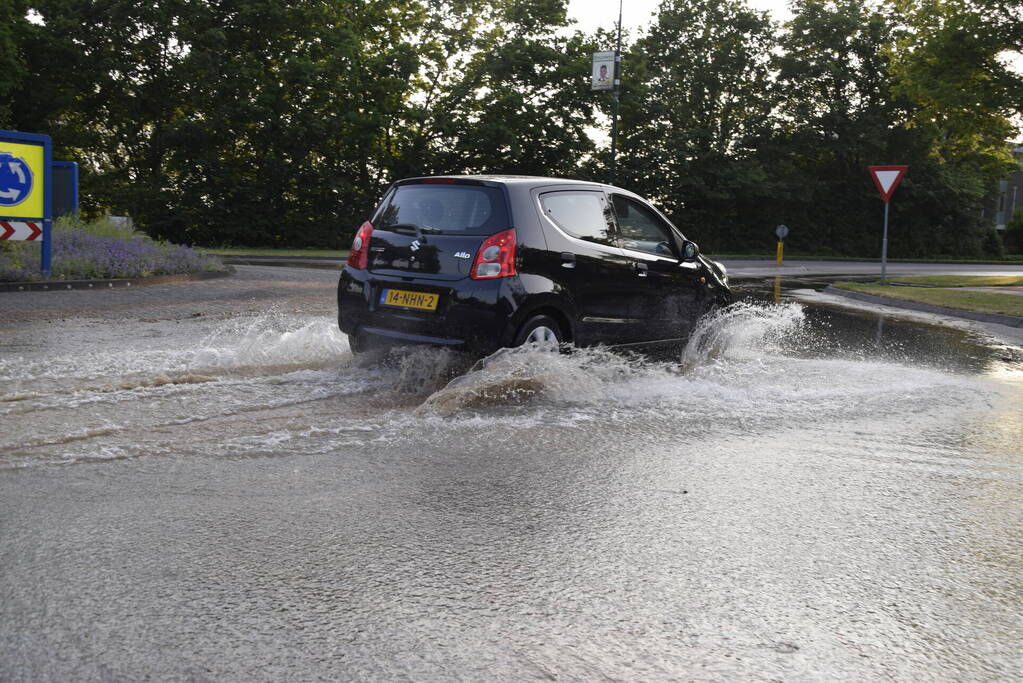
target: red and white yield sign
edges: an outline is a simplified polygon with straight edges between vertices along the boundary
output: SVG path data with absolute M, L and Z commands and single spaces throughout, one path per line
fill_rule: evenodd
M 909 167 L 905 165 L 896 165 L 894 166 L 869 166 L 868 168 L 881 195 L 884 201 L 888 202 Z
M 43 230 L 40 222 L 28 222 L 0 221 L 0 240 L 23 241 L 34 241 L 41 237 Z

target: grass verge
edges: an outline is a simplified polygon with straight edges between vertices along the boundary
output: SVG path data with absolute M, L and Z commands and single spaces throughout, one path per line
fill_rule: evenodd
M 890 278 L 890 283 L 922 285 L 934 287 L 986 287 L 1009 286 L 1023 286 L 1023 276 L 971 276 L 949 275 L 937 275 L 933 276 L 918 276 L 895 278 Z
M 993 313 L 1016 316 L 1023 316 L 1023 296 L 990 292 L 963 291 L 958 289 L 914 288 L 866 283 L 839 282 L 834 284 L 836 288 L 889 298 L 984 313 Z
M 999 258 L 995 257 L 985 258 L 933 257 L 906 257 L 890 258 L 889 262 L 931 263 L 980 264 L 998 264 L 1003 263 L 1010 266 L 1023 265 L 1023 254 L 1012 254 Z M 832 254 L 795 253 L 785 250 L 785 260 L 851 261 L 856 262 L 879 262 L 878 257 L 846 256 L 837 256 Z M 731 252 L 708 251 L 704 253 L 715 260 L 732 259 L 738 259 L 774 260 L 776 256 L 774 252 L 769 253 L 765 252 L 735 253 Z

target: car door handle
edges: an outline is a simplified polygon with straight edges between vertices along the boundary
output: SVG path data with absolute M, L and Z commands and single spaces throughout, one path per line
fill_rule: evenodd
M 640 262 L 635 264 L 635 268 L 639 277 L 648 277 L 648 264 Z
M 562 267 L 572 269 L 576 267 L 575 256 L 572 252 L 562 252 L 560 256 L 562 260 Z

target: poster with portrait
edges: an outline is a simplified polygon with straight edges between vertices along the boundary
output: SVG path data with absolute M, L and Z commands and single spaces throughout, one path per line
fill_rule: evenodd
M 592 90 L 610 90 L 614 88 L 615 59 L 615 51 L 603 51 L 593 53 L 592 84 Z

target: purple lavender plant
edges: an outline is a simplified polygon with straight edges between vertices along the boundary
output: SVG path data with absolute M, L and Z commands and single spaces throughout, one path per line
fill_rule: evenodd
M 51 279 L 63 280 L 121 278 L 134 278 L 165 274 L 180 274 L 224 270 L 223 264 L 215 257 L 199 253 L 188 247 L 157 242 L 138 233 L 126 239 L 93 234 L 82 227 L 76 226 L 53 230 L 53 254 Z M 30 244 L 6 247 L 0 254 L 0 281 L 22 281 L 40 279 L 38 268 L 38 246 Z

